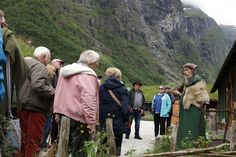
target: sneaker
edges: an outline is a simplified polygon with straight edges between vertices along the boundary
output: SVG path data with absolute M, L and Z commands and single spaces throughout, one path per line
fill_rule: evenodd
M 133 138 L 141 140 L 143 139 L 139 136 L 136 136 Z

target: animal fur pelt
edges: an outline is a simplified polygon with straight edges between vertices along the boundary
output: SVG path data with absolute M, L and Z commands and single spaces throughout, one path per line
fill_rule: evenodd
M 207 91 L 206 90 L 206 83 L 204 81 L 200 81 L 195 84 L 191 86 L 185 88 L 185 94 L 183 98 L 183 105 L 184 109 L 188 110 L 191 104 L 197 106 L 195 107 L 201 108 L 203 104 L 209 104 L 209 96 Z

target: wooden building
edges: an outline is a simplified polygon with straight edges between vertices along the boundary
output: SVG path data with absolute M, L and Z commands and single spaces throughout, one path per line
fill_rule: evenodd
M 235 119 L 235 114 L 234 114 L 236 102 L 236 42 L 235 42 L 220 70 L 216 80 L 211 90 L 211 94 L 217 91 L 218 89 L 218 104 L 217 108 L 218 112 L 218 116 L 219 120 L 225 119 L 227 127 L 228 126 L 229 127 L 234 119 Z

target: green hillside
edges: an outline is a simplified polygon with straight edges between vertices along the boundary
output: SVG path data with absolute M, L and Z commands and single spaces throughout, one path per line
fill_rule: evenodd
M 61 58 L 68 64 L 77 61 L 81 52 L 88 49 L 95 50 L 101 54 L 101 59 L 100 66 L 97 71 L 98 75 L 104 76 L 105 69 L 110 66 L 115 66 L 122 70 L 124 83 L 129 84 L 134 80 L 140 80 L 146 85 L 160 84 L 180 81 L 181 77 L 181 66 L 187 62 L 193 62 L 197 64 L 202 64 L 199 70 L 205 80 L 213 80 L 218 69 L 215 65 L 222 62 L 223 54 L 226 48 L 224 40 L 219 33 L 216 23 L 212 22 L 208 23 L 207 16 L 200 16 L 200 10 L 184 14 L 180 0 L 172 1 L 163 1 L 159 0 L 153 1 L 140 1 L 140 4 L 134 1 L 116 0 L 16 0 L 1 0 L 0 5 L 4 9 L 9 27 L 17 34 L 24 56 L 32 55 L 33 47 L 44 45 L 51 50 L 53 58 Z M 177 21 L 169 19 L 170 14 L 177 19 L 183 19 L 187 16 L 193 16 L 187 20 L 191 27 L 187 28 L 190 32 L 186 33 L 185 23 L 181 20 Z M 166 6 L 166 9 L 159 9 Z M 204 28 L 203 32 L 198 31 Z M 203 20 L 203 24 L 198 22 Z M 153 9 L 148 10 L 149 6 Z M 195 36 L 196 32 L 200 34 Z
M 53 58 L 61 58 L 67 62 L 65 63 L 71 63 L 77 61 L 81 52 L 87 49 L 92 49 L 101 53 L 102 57 L 98 73 L 100 75 L 104 75 L 103 73 L 108 66 L 115 66 L 121 69 L 124 74 L 123 80 L 127 82 L 138 78 L 148 84 L 155 82 L 162 82 L 164 80 L 160 74 L 151 73 L 152 69 L 148 70 L 151 67 L 158 67 L 158 64 L 154 62 L 152 56 L 144 46 L 135 44 L 122 38 L 114 32 L 104 32 L 100 30 L 93 30 L 95 31 L 99 31 L 97 36 L 95 37 L 97 41 L 101 41 L 105 46 L 101 49 L 97 48 L 93 43 L 94 39 L 88 34 L 83 22 L 88 18 L 96 16 L 101 16 L 109 14 L 109 11 L 98 9 L 88 9 L 81 7 L 81 5 L 70 0 L 64 2 L 63 9 L 60 2 L 54 0 L 50 1 L 44 0 L 22 0 L 18 1 L 12 0 L 8 1 L 0 1 L 0 6 L 8 6 L 3 8 L 5 9 L 7 21 L 12 29 L 19 35 L 24 37 L 26 41 L 30 40 L 33 46 L 43 45 L 49 48 L 52 52 Z M 25 49 L 25 44 L 20 44 L 23 45 L 22 49 L 24 54 L 28 55 L 29 51 Z M 139 68 L 138 73 L 135 69 Z

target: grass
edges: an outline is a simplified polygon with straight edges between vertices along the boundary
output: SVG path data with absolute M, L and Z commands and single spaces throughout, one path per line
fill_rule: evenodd
M 153 97 L 158 91 L 158 89 L 160 85 L 154 85 L 150 86 L 144 86 L 141 88 L 144 94 L 145 98 L 147 102 L 151 102 L 153 98 Z M 213 93 L 211 94 L 210 92 L 213 85 L 214 84 L 209 84 L 211 83 L 207 84 L 207 90 L 211 99 L 218 99 L 218 92 Z M 175 88 L 176 86 L 176 84 L 174 83 L 170 83 L 168 84 L 171 88 Z

